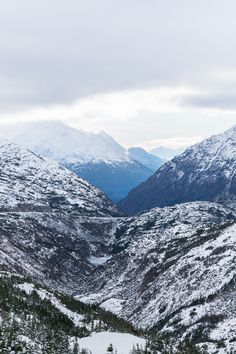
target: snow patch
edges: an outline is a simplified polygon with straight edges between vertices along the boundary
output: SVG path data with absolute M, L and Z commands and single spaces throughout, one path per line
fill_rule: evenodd
M 91 264 L 96 265 L 96 266 L 101 265 L 105 263 L 110 259 L 113 257 L 111 256 L 106 256 L 100 257 L 90 256 L 88 259 L 88 260 Z
M 111 343 L 113 345 L 114 351 L 117 350 L 117 354 L 129 354 L 133 347 L 133 346 L 138 344 L 140 348 L 141 347 L 145 348 L 146 340 L 130 334 L 124 333 L 102 332 L 98 333 L 92 333 L 90 337 L 82 338 L 78 341 L 80 348 L 85 348 L 89 350 L 94 354 L 105 354 L 108 347 Z

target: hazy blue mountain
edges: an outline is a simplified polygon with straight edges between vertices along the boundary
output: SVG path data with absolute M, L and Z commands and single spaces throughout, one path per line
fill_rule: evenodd
M 138 162 L 144 166 L 145 166 L 151 170 L 156 171 L 164 162 L 162 159 L 155 155 L 147 152 L 146 150 L 140 147 L 132 147 L 127 150 L 127 152 L 129 157 L 133 160 Z
M 118 201 L 126 196 L 130 190 L 151 176 L 163 162 L 160 159 L 139 148 L 134 148 L 127 150 L 106 133 L 102 132 L 96 134 L 87 132 L 70 127 L 60 122 L 50 122 L 23 123 L 16 125 L 6 126 L 1 128 L 1 135 L 19 144 L 44 157 L 55 161 L 71 170 L 79 176 L 85 179 L 106 193 L 108 197 L 114 201 Z

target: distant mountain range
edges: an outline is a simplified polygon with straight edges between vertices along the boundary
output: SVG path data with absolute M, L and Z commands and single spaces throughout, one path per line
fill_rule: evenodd
M 105 192 L 109 198 L 116 202 L 125 197 L 130 190 L 152 175 L 163 162 L 160 158 L 147 152 L 141 148 L 132 148 L 127 150 L 118 143 L 109 135 L 104 132 L 96 133 L 90 133 L 67 126 L 60 122 L 43 122 L 39 123 L 28 123 L 17 125 L 6 126 L 1 128 L 1 135 L 29 149 L 35 153 L 41 156 L 55 161 L 66 167 Z
M 231 201 L 236 199 L 236 126 L 222 134 L 216 135 L 197 144 L 189 148 L 182 154 L 167 162 L 151 177 L 146 182 L 142 183 L 130 192 L 126 198 L 120 202 L 121 208 L 128 214 L 133 214 L 156 207 L 161 207 L 173 205 L 180 203 L 199 200 L 206 201 Z
M 168 148 L 161 146 L 160 147 L 154 148 L 151 151 L 150 149 L 150 154 L 157 156 L 163 160 L 170 160 L 176 156 L 182 153 L 186 149 L 182 148 L 175 149 L 173 148 Z
M 150 353 L 164 353 L 189 354 L 196 353 L 223 354 L 236 352 L 235 327 L 236 310 L 234 305 L 235 297 L 236 222 L 235 205 L 235 138 L 236 126 L 224 133 L 206 140 L 189 149 L 181 155 L 163 165 L 151 179 L 155 188 L 163 187 L 163 202 L 176 203 L 175 190 L 180 201 L 191 197 L 197 201 L 158 208 L 130 217 L 124 216 L 112 202 L 99 190 L 56 162 L 42 157 L 14 143 L 0 139 L 0 269 L 1 315 L 3 319 L 0 326 L 4 334 L 0 347 L 4 344 L 4 352 L 9 353 L 9 340 L 13 347 L 22 340 L 33 346 L 35 354 L 41 354 L 40 348 L 52 346 L 49 352 L 69 354 L 68 345 L 81 337 L 87 337 L 91 332 L 112 331 L 123 331 L 150 338 Z M 199 201 L 205 196 L 221 202 Z M 154 188 L 146 197 L 156 196 Z M 67 342 L 64 349 L 57 347 L 63 345 L 62 340 Z M 199 350 L 206 344 L 206 351 Z M 138 150 L 131 151 L 134 157 Z M 185 339 L 187 350 L 183 349 Z M 85 303 L 95 304 L 88 307 Z M 139 207 L 139 198 L 135 201 Z M 193 347 L 189 340 L 197 345 Z

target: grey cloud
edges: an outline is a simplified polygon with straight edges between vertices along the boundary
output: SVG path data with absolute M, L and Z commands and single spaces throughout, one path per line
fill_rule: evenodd
M 200 108 L 211 109 L 218 109 L 231 111 L 235 111 L 236 109 L 236 94 L 229 94 L 225 95 L 224 93 L 220 93 L 218 94 L 200 95 L 190 96 L 183 98 L 182 103 L 183 105 L 187 105 L 187 106 Z
M 236 2 L 232 0 L 226 2 L 215 0 L 181 0 L 177 1 L 169 0 L 121 0 L 117 1 L 101 0 L 57 0 L 34 2 L 30 0 L 0 0 L 1 9 L 0 17 L 0 90 L 0 110 L 12 110 L 33 105 L 43 105 L 69 102 L 90 94 L 118 90 L 166 85 L 188 85 L 200 88 L 205 87 L 206 79 L 211 72 L 227 69 L 236 70 L 236 50 L 235 45 L 236 27 L 235 18 Z M 188 102 L 193 105 L 201 105 L 203 101 L 196 97 Z M 220 86 L 222 82 L 214 83 L 208 79 L 207 84 L 209 89 L 216 85 Z M 236 89 L 236 81 L 232 88 Z M 5 84 L 1 84 L 3 77 Z

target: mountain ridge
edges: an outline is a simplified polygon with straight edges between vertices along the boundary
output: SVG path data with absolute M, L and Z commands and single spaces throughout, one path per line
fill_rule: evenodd
M 236 125 L 222 134 L 215 135 L 189 148 L 180 155 L 169 161 L 159 168 L 156 173 L 147 180 L 131 191 L 119 204 L 123 210 L 129 214 L 133 214 L 139 212 L 155 207 L 162 207 L 190 201 L 203 200 L 229 202 L 235 202 L 236 198 L 236 178 L 235 174 L 236 166 Z
M 110 199 L 116 202 L 121 199 L 134 187 L 151 176 L 156 169 L 162 164 L 161 160 L 143 150 L 141 152 L 142 156 L 136 151 L 135 158 L 133 158 L 131 153 L 117 142 L 108 134 L 103 131 L 97 134 L 86 132 L 67 126 L 60 122 L 45 121 L 39 123 L 35 122 L 16 125 L 12 125 L 2 126 L 1 131 L 2 135 L 43 157 L 48 158 L 57 162 L 104 191 Z

